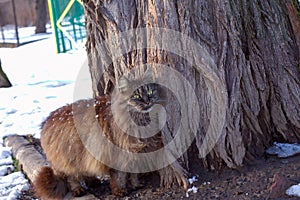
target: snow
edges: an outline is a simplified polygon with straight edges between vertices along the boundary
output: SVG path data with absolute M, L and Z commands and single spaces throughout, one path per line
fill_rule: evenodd
M 13 171 L 15 169 L 13 165 L 0 165 L 0 176 L 4 176 L 8 174 L 8 173 Z
M 52 28 L 51 30 L 50 25 L 51 24 L 47 24 L 46 26 L 47 30 L 47 33 L 45 33 L 35 34 L 36 27 L 18 27 L 19 43 L 21 44 L 25 44 L 34 41 L 45 39 L 51 37 Z M 0 39 L 0 43 L 10 43 L 17 44 L 16 34 L 14 25 L 7 25 L 2 27 L 4 35 L 2 35 L 2 31 L 1 34 Z
M 13 165 L 12 167 L 13 161 L 11 155 L 11 148 L 7 147 L 1 147 L 0 150 L 0 176 L 3 176 L 7 174 L 9 170 L 13 171 L 14 169 Z
M 14 170 L 12 157 L 11 154 L 11 148 L 5 147 L 1 147 L 0 150 L 0 200 L 3 199 L 15 199 L 19 195 L 22 190 L 28 190 L 29 188 L 29 184 L 23 173 L 19 172 L 10 173 L 8 176 L 8 172 L 12 172 Z
M 29 185 L 28 180 L 27 180 L 22 172 L 15 172 L 8 175 L 0 177 L 0 200 L 3 199 L 7 199 L 5 200 L 12 199 L 10 200 L 16 199 L 22 190 L 27 190 L 29 189 Z
M 193 176 L 192 178 L 188 178 L 188 181 L 191 186 L 192 184 L 192 187 L 187 189 L 186 194 L 187 199 L 189 197 L 189 193 L 191 192 L 196 193 L 198 192 L 198 188 L 197 187 L 193 185 L 193 183 L 198 181 L 197 176 Z
M 191 192 L 196 193 L 198 192 L 198 188 L 194 186 L 192 188 L 188 188 L 186 194 L 187 199 L 189 196 L 190 191 Z
M 266 154 L 267 153 L 271 155 L 276 155 L 280 158 L 285 158 L 293 156 L 297 154 L 300 154 L 300 144 L 293 144 L 281 143 L 277 143 L 275 142 L 273 146 L 266 150 Z
M 13 85 L 11 88 L 0 88 L 0 199 L 16 199 L 22 190 L 28 190 L 29 186 L 28 181 L 21 172 L 17 172 L 11 173 L 14 169 L 13 164 L 11 148 L 3 147 L 3 137 L 14 134 L 23 135 L 31 134 L 38 138 L 40 137 L 40 124 L 44 121 L 51 111 L 79 99 L 92 97 L 90 76 L 88 70 L 86 60 L 86 53 L 83 49 L 63 54 L 56 54 L 54 38 L 50 37 L 46 39 L 24 45 L 14 49 L 6 48 L 0 48 L 0 57 L 4 71 Z
M 198 181 L 197 176 L 193 176 L 192 178 L 188 178 L 188 180 L 189 184 L 193 184 L 194 182 Z
M 208 181 L 209 182 L 203 182 L 202 185 L 210 185 L 212 183 Z
M 299 184 L 291 186 L 291 187 L 286 190 L 286 194 L 290 196 L 293 196 L 300 197 L 300 182 Z

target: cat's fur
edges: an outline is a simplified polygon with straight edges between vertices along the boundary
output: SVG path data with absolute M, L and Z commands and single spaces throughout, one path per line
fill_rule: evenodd
M 109 151 L 105 143 L 96 139 L 100 134 L 105 136 L 110 141 L 121 148 L 134 153 L 154 151 L 161 148 L 163 145 L 160 132 L 151 138 L 143 139 L 129 135 L 124 131 L 132 131 L 129 129 L 120 129 L 116 123 L 116 118 L 121 122 L 126 122 L 127 118 L 122 116 L 124 112 L 130 112 L 131 118 L 140 126 L 144 126 L 148 124 L 150 119 L 148 113 L 153 105 L 161 101 L 160 92 L 157 85 L 153 84 L 147 84 L 135 90 L 133 94 L 129 95 L 129 99 L 124 97 L 128 91 L 128 80 L 122 78 L 119 84 L 120 96 L 116 96 L 117 101 L 114 104 L 116 113 L 112 112 L 111 96 L 106 95 L 89 100 L 81 100 L 58 109 L 51 113 L 42 126 L 41 142 L 42 147 L 51 166 L 42 168 L 37 177 L 34 183 L 36 194 L 43 199 L 62 199 L 68 191 L 72 191 L 74 196 L 80 196 L 83 191 L 81 187 L 80 182 L 92 177 L 107 175 L 111 177 L 110 184 L 113 195 L 122 196 L 126 194 L 129 185 L 133 188 L 141 187 L 136 174 L 128 174 L 111 168 L 105 165 L 93 156 L 85 147 L 83 140 L 94 142 L 98 152 L 109 159 L 121 159 L 116 155 Z M 121 163 L 125 166 L 131 160 L 127 160 Z M 99 124 L 103 130 L 96 129 Z

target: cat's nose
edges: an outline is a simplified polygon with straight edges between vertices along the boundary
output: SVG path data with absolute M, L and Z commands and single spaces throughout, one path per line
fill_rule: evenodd
M 148 97 L 146 97 L 145 96 L 144 101 L 147 105 L 148 103 L 149 105 L 150 101 Z

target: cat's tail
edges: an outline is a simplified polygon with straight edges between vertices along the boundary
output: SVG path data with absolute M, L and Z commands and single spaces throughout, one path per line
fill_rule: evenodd
M 45 166 L 46 167 L 42 167 L 42 168 L 34 182 L 34 186 L 35 194 L 40 198 L 44 200 L 45 199 L 63 199 L 67 193 L 68 191 L 68 186 L 66 181 L 63 177 L 56 175 L 51 167 Z

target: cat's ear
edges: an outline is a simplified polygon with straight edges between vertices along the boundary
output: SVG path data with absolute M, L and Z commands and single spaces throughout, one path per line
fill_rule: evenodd
M 129 84 L 129 80 L 124 76 L 122 76 L 118 81 L 117 87 L 121 93 L 125 93 L 128 89 Z

